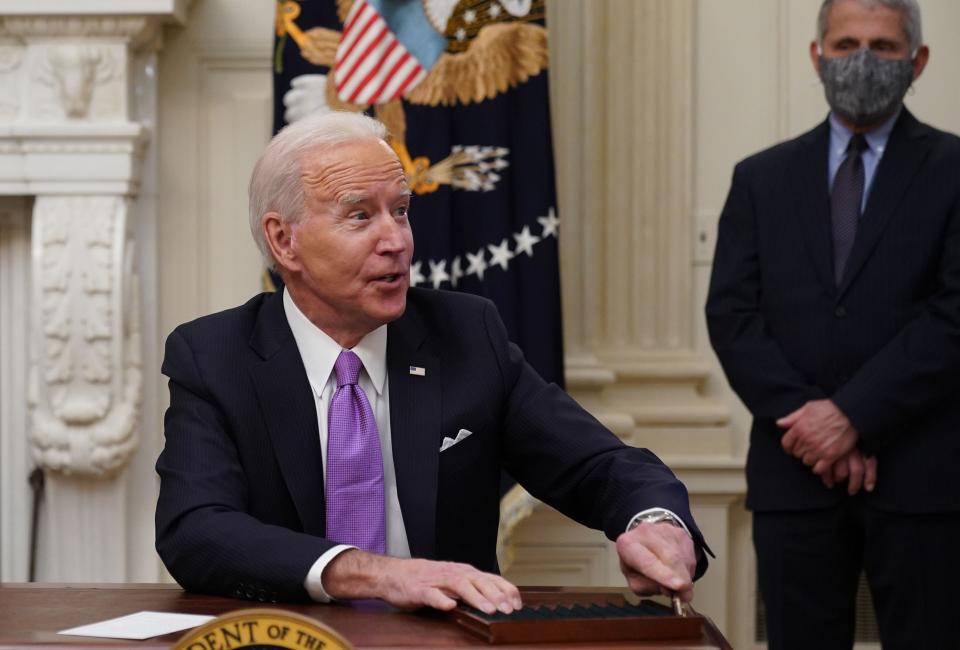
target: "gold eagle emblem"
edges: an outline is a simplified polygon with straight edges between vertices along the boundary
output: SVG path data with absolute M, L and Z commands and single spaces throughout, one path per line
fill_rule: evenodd
M 413 104 L 435 107 L 479 103 L 517 86 L 543 71 L 548 65 L 547 30 L 539 23 L 545 16 L 544 0 L 419 0 L 431 25 L 447 39 L 447 46 L 423 80 L 403 93 L 403 99 Z M 419 195 L 436 191 L 441 184 L 472 190 L 489 190 L 499 177 L 497 171 L 507 166 L 505 149 L 496 147 L 460 146 L 439 162 L 432 163 L 426 156 L 412 156 L 406 147 L 406 121 L 402 101 L 394 100 L 373 106 L 376 117 L 386 125 L 390 135 L 390 143 L 402 163 L 412 190 Z M 366 111 L 369 105 L 344 102 L 338 97 L 332 72 L 342 32 L 320 26 L 301 30 L 295 22 L 302 11 L 297 0 L 277 0 L 276 31 L 278 37 L 289 36 L 297 45 L 303 58 L 313 64 L 330 68 L 331 75 L 304 75 L 293 80 L 290 103 L 299 101 L 305 105 L 298 114 L 284 98 L 289 122 L 307 112 L 326 106 L 332 110 Z M 336 0 L 339 19 L 344 22 L 355 0 Z

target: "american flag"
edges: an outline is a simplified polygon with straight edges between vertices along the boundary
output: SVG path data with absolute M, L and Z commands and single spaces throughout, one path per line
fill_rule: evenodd
M 342 101 L 355 104 L 375 104 L 388 102 L 399 97 L 422 80 L 443 49 L 446 43 L 436 43 L 438 35 L 424 22 L 412 19 L 410 14 L 391 14 L 384 11 L 390 6 L 376 1 L 358 0 L 353 5 L 345 20 L 342 39 L 337 49 L 335 61 L 335 78 L 337 94 Z

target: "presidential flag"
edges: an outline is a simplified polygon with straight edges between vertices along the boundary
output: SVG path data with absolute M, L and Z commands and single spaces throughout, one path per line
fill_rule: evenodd
M 558 230 L 547 82 L 547 39 L 544 0 L 278 0 L 274 60 L 274 131 L 314 111 L 347 110 L 368 112 L 385 123 L 413 190 L 411 217 L 415 246 L 410 285 L 471 292 L 494 300 L 512 339 L 523 349 L 528 361 L 548 381 L 564 385 L 558 257 Z

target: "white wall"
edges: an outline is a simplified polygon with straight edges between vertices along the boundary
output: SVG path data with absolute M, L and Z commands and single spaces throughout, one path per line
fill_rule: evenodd
M 187 27 L 167 27 L 160 63 L 160 255 L 161 259 L 160 310 L 161 341 L 179 323 L 242 303 L 259 290 L 262 265 L 247 226 L 246 189 L 253 163 L 271 135 L 272 115 L 271 75 L 274 1 L 236 2 L 225 0 L 203 0 L 194 4 Z

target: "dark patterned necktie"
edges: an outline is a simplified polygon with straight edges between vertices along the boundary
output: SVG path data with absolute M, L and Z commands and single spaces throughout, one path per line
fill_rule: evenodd
M 855 239 L 860 216 L 865 180 L 865 173 L 861 154 L 868 147 L 863 134 L 853 134 L 847 148 L 847 155 L 836 173 L 831 193 L 831 211 L 834 257 L 834 268 L 835 282 L 839 287 Z
M 345 349 L 340 354 L 335 364 L 337 388 L 329 403 L 326 493 L 326 536 L 329 540 L 344 544 L 349 544 L 370 552 L 382 554 L 386 551 L 384 484 L 384 475 L 378 428 L 369 402 L 364 392 L 357 384 L 362 363 L 357 354 Z

